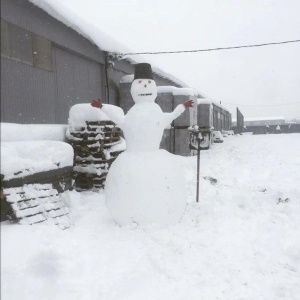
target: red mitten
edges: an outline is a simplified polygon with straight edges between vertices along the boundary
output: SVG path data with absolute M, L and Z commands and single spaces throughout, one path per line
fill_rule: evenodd
M 98 99 L 94 100 L 91 102 L 91 104 L 92 106 L 98 108 L 100 108 L 101 109 L 103 105 L 101 101 Z
M 190 100 L 188 101 L 183 104 L 185 107 L 186 108 L 193 107 L 194 101 L 195 100 Z

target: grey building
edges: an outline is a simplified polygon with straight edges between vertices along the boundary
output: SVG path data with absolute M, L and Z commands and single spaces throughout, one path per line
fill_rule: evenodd
M 8 122 L 28 124 L 67 124 L 70 107 L 78 103 L 86 103 L 96 98 L 100 98 L 106 103 L 120 105 L 120 92 L 119 85 L 121 77 L 134 72 L 134 65 L 128 60 L 116 60 L 113 67 L 109 67 L 107 63 L 107 52 L 102 50 L 91 41 L 53 17 L 27 0 L 1 0 L 1 122 Z M 157 85 L 182 87 L 186 85 L 172 77 L 161 76 L 159 72 L 155 72 L 154 75 Z

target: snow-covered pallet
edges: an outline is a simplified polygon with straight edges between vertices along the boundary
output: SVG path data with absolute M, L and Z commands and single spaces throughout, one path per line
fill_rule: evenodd
M 108 170 L 111 164 L 122 151 L 112 151 L 111 148 L 120 142 L 121 136 L 121 130 L 112 121 L 106 120 L 104 121 L 86 121 L 86 127 L 82 127 L 74 129 L 70 129 L 68 135 L 69 142 L 72 146 L 74 150 L 74 169 L 75 189 L 78 190 L 99 189 L 104 188 L 105 181 Z
M 71 189 L 72 185 L 72 179 L 73 167 L 66 166 L 62 168 L 50 170 L 20 177 L 19 178 L 21 172 L 16 173 L 14 178 L 8 179 L 10 180 L 5 180 L 5 176 L 1 175 L 1 185 L 3 188 L 20 187 L 26 184 L 52 184 L 54 188 L 58 190 L 59 194 L 67 190 Z
M 13 221 L 17 221 L 22 224 L 27 224 L 31 225 L 36 223 L 40 223 L 48 220 L 59 226 L 59 228 L 64 229 L 68 228 L 70 225 L 69 216 L 69 212 L 62 198 L 62 194 L 59 194 L 57 190 L 53 188 L 52 184 L 29 184 L 21 187 L 7 188 L 2 189 L 1 202 L 6 203 L 10 210 L 9 219 Z

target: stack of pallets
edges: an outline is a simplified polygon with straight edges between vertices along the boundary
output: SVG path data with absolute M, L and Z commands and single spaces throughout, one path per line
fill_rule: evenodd
M 105 181 L 108 170 L 111 164 L 121 151 L 114 151 L 112 147 L 121 142 L 121 130 L 112 121 L 106 120 L 102 121 L 86 122 L 86 126 L 74 129 L 70 128 L 67 135 L 69 142 L 73 147 L 74 151 L 74 166 L 73 171 L 75 182 L 74 187 L 77 191 L 88 190 L 98 190 L 104 188 Z
M 62 229 L 66 229 L 70 226 L 69 213 L 68 209 L 65 204 L 63 198 L 63 194 L 59 194 L 52 184 L 27 184 L 21 187 L 2 188 L 1 193 L 1 200 L 2 210 L 4 209 L 9 220 L 18 222 L 22 224 L 26 224 L 31 225 L 37 223 L 45 222 L 47 220 L 52 222 L 57 225 Z

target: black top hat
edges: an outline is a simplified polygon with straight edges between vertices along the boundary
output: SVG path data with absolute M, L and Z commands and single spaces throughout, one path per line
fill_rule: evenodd
M 137 79 L 152 79 L 153 81 L 153 77 L 151 65 L 147 63 L 140 63 L 135 65 L 135 71 L 134 80 Z

